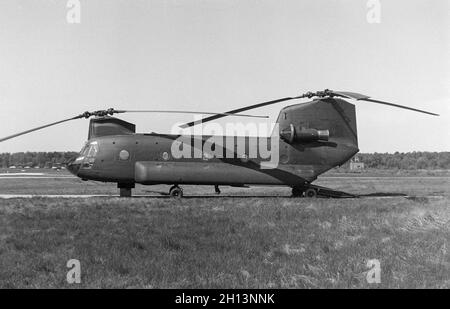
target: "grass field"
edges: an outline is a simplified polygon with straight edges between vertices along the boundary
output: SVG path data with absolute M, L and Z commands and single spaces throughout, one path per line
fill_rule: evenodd
M 226 197 L 216 197 L 211 187 L 186 187 L 186 193 L 190 198 L 175 200 L 164 197 L 123 199 L 115 197 L 73 199 L 69 198 L 24 198 L 0 199 L 0 288 L 66 288 L 79 287 L 138 288 L 446 288 L 450 288 L 450 183 L 448 177 L 354 178 L 327 177 L 319 180 L 318 184 L 352 192 L 365 194 L 378 192 L 405 193 L 412 197 L 341 199 L 289 199 L 289 190 L 281 188 L 222 189 Z M 115 185 L 82 182 L 76 179 L 13 179 L 0 179 L 0 194 L 117 194 Z M 70 258 L 81 261 L 81 284 L 71 285 L 66 282 L 67 262 Z M 381 284 L 368 284 L 366 280 L 368 259 L 378 259 L 381 264 Z M 166 186 L 138 187 L 135 192 L 145 194 L 167 190 Z

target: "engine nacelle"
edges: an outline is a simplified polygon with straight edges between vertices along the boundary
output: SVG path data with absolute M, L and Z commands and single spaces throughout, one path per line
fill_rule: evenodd
M 288 128 L 281 130 L 280 135 L 281 139 L 291 144 L 295 142 L 304 143 L 314 142 L 319 141 L 328 141 L 329 137 L 329 130 L 320 130 L 300 127 L 296 128 L 292 123 Z

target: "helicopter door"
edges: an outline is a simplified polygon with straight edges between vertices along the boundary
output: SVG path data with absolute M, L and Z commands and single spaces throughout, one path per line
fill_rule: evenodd
M 117 138 L 119 139 L 113 141 L 114 145 L 114 161 L 117 166 L 126 166 L 133 165 L 134 164 L 136 148 L 136 143 L 135 141 L 131 141 L 128 139 Z
M 128 180 L 134 180 L 134 165 L 136 154 L 136 141 L 131 139 L 128 137 L 121 136 L 113 140 L 113 155 L 114 169 L 114 173 L 118 178 Z

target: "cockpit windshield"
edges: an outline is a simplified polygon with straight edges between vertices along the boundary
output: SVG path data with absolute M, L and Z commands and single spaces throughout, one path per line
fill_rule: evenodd
M 90 143 L 92 144 L 88 144 L 81 150 L 80 155 L 89 158 L 95 158 L 98 152 L 98 144 L 96 143 Z
M 89 145 L 85 145 L 80 151 L 79 154 L 80 156 L 84 156 L 86 153 L 86 151 L 89 147 Z

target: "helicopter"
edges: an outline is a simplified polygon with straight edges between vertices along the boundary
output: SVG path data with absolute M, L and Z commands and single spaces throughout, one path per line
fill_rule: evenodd
M 0 139 L 0 142 L 65 122 L 78 119 L 90 119 L 87 141 L 78 155 L 67 162 L 67 169 L 74 175 L 84 180 L 89 180 L 116 183 L 121 197 L 131 197 L 136 184 L 147 185 L 165 184 L 171 186 L 168 194 L 172 197 L 183 197 L 183 191 L 180 185 L 213 185 L 216 193 L 220 193 L 219 186 L 246 187 L 250 185 L 277 186 L 287 186 L 291 188 L 293 197 L 306 197 L 313 198 L 321 195 L 331 197 L 357 197 L 354 195 L 314 185 L 318 176 L 335 167 L 342 165 L 359 152 L 355 106 L 346 100 L 370 102 L 409 110 L 435 116 L 440 115 L 410 107 L 372 99 L 367 95 L 351 92 L 326 89 L 322 91 L 309 92 L 296 96 L 282 98 L 243 107 L 220 113 L 185 111 L 129 110 L 118 110 L 111 108 L 82 114 L 38 127 Z M 116 114 L 137 112 L 152 113 L 184 113 L 211 115 L 205 118 L 183 124 L 179 128 L 186 129 L 224 117 L 231 116 L 265 118 L 269 117 L 242 114 L 242 112 L 278 103 L 309 98 L 310 101 L 283 107 L 278 115 L 275 128 L 270 136 L 223 136 L 146 133 L 136 133 L 136 125 L 112 116 Z M 267 152 L 259 151 L 270 144 L 272 166 L 268 165 Z M 179 156 L 180 148 L 185 155 Z

